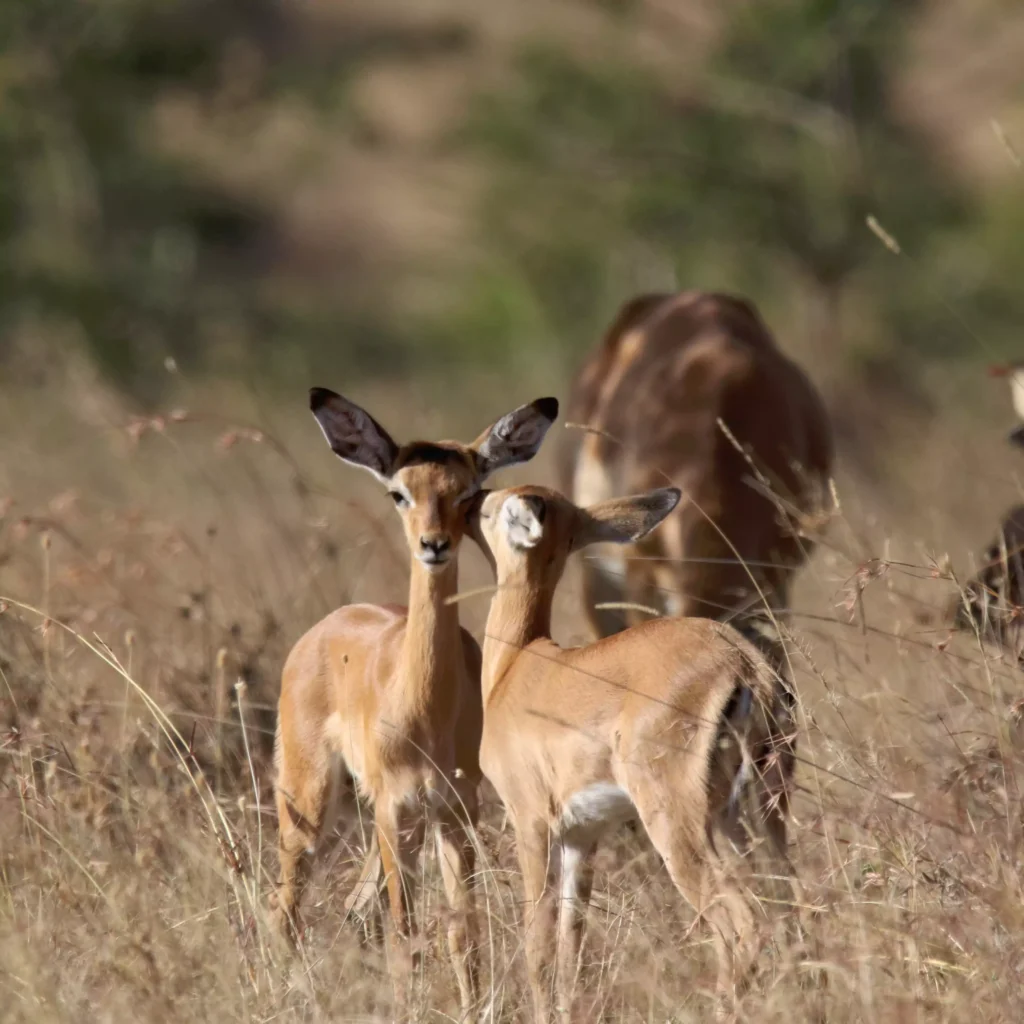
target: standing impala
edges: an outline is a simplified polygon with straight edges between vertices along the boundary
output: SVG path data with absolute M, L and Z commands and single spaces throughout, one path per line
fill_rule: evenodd
M 557 400 L 544 398 L 506 414 L 469 446 L 454 442 L 397 444 L 367 412 L 334 392 L 317 387 L 310 392 L 311 409 L 332 449 L 342 460 L 370 471 L 386 487 L 400 514 L 411 554 L 409 606 L 351 605 L 331 613 L 297 641 L 283 668 L 276 747 L 281 883 L 275 898 L 279 926 L 291 933 L 308 868 L 308 856 L 329 824 L 328 813 L 343 769 L 375 811 L 375 845 L 367 859 L 360 884 L 385 874 L 392 922 L 388 940 L 391 967 L 402 975 L 412 966 L 408 940 L 413 927 L 409 874 L 428 819 L 434 826 L 446 894 L 453 911 L 448 938 L 459 987 L 464 1020 L 472 1017 L 478 991 L 470 882 L 475 857 L 468 829 L 477 818 L 478 752 L 481 728 L 480 650 L 473 638 L 459 627 L 457 606 L 449 601 L 457 589 L 457 550 L 466 526 L 466 512 L 484 480 L 497 469 L 533 458 L 557 413 Z
M 736 297 L 698 292 L 640 295 L 623 306 L 600 346 L 577 375 L 569 402 L 568 418 L 593 428 L 570 445 L 562 465 L 563 488 L 583 506 L 618 494 L 639 492 L 672 480 L 687 496 L 663 530 L 628 552 L 605 547 L 584 561 L 585 611 L 597 636 L 607 636 L 638 620 L 633 612 L 594 605 L 633 602 L 675 614 L 727 619 L 759 641 L 763 639 L 766 606 L 781 618 L 795 570 L 805 562 L 811 545 L 800 536 L 801 519 L 812 512 L 832 470 L 833 446 L 831 426 L 817 391 L 799 367 L 783 354 L 753 306 Z
M 755 959 L 754 913 L 739 887 L 721 876 L 729 851 L 747 852 L 750 835 L 763 835 L 775 878 L 784 886 L 790 874 L 778 795 L 786 765 L 776 756 L 780 740 L 775 715 L 781 711 L 782 685 L 758 650 L 728 625 L 705 619 L 656 618 L 586 647 L 562 650 L 550 638 L 552 597 L 570 552 L 594 543 L 633 543 L 646 535 L 674 509 L 681 494 L 675 487 L 579 508 L 557 493 L 540 487 L 522 487 L 486 494 L 472 523 L 473 535 L 495 568 L 498 585 L 487 620 L 483 652 L 484 729 L 480 754 L 482 770 L 502 798 L 514 827 L 526 898 L 526 953 L 537 1021 L 552 1018 L 552 985 L 560 1015 L 569 1015 L 592 875 L 590 859 L 602 834 L 638 815 L 682 896 L 713 926 L 719 960 L 718 989 L 724 996 L 733 982 L 742 983 Z

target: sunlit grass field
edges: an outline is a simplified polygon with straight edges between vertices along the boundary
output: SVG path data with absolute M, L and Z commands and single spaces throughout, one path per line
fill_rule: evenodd
M 367 821 L 346 821 L 315 871 L 306 902 L 307 933 L 300 959 L 287 957 L 270 932 L 266 907 L 277 869 L 271 758 L 279 670 L 290 645 L 325 612 L 348 600 L 402 600 L 409 576 L 397 518 L 370 478 L 334 460 L 298 394 L 288 407 L 227 386 L 180 384 L 181 403 L 154 419 L 134 419 L 114 397 L 91 387 L 5 396 L 0 511 L 0 981 L 4 1021 L 390 1021 L 392 996 L 380 942 L 341 922 L 340 901 L 359 866 Z M 925 453 L 883 484 L 841 468 L 832 515 L 794 597 L 791 651 L 801 702 L 801 730 L 792 849 L 825 989 L 807 985 L 808 969 L 786 955 L 764 955 L 760 978 L 741 1006 L 743 1020 L 796 1022 L 823 1005 L 829 1022 L 1017 1021 L 1024 1010 L 1020 678 L 1015 666 L 970 636 L 951 636 L 928 615 L 954 595 L 976 549 L 1016 490 L 1011 459 L 1000 452 L 979 458 L 953 423 L 933 430 Z M 602 852 L 588 923 L 579 1020 L 699 1022 L 711 1014 L 714 967 L 710 944 L 643 839 L 626 834 Z M 511 836 L 492 792 L 485 793 L 476 894 L 482 918 L 485 992 L 501 1022 L 528 1017 L 518 875 Z M 484 378 L 417 388 L 395 384 L 354 393 L 399 437 L 471 437 L 508 406 L 563 388 L 518 380 L 513 388 Z M 434 859 L 427 855 L 417 902 L 424 953 L 412 1002 L 421 1020 L 458 1020 L 457 994 L 444 943 L 445 908 Z M 575 571 L 569 571 L 555 606 L 556 639 L 584 640 Z M 537 461 L 507 478 L 551 483 L 560 424 Z M 462 552 L 462 588 L 488 583 L 485 564 L 468 543 Z M 465 625 L 481 636 L 488 598 L 481 594 L 460 604 Z

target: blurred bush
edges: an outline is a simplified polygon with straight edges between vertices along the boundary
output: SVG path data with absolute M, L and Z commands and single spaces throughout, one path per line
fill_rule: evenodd
M 703 59 L 684 76 L 669 73 L 637 43 L 646 6 L 639 2 L 598 3 L 587 14 L 602 26 L 601 47 L 573 45 L 570 31 L 522 26 L 496 51 L 486 12 L 415 13 L 402 3 L 294 6 L 277 0 L 78 0 L 10 0 L 0 13 L 0 356 L 10 373 L 43 373 L 65 346 L 83 347 L 110 378 L 142 399 L 155 399 L 168 355 L 189 369 L 271 371 L 276 377 L 341 363 L 349 373 L 404 373 L 457 361 L 493 365 L 540 350 L 574 362 L 628 294 L 642 287 L 713 287 L 749 293 L 777 325 L 798 330 L 838 366 L 903 366 L 907 360 L 1011 351 L 1022 309 L 1024 195 L 1019 174 L 981 183 L 962 173 L 896 100 L 910 34 L 927 8 L 916 0 L 847 4 L 837 0 L 772 0 L 724 7 Z M 360 88 L 377 70 L 405 69 L 409 94 L 430 71 L 456 68 L 458 101 L 418 147 L 402 149 L 360 101 Z M 407 206 L 430 207 L 429 194 L 398 195 L 405 185 L 446 160 L 472 169 L 474 186 L 451 205 L 461 222 L 451 241 L 429 244 Z M 369 155 L 370 175 L 395 164 L 394 224 L 387 225 L 387 187 L 373 200 L 349 174 L 358 154 Z
M 1024 214 L 1024 195 L 1019 187 L 982 195 L 958 179 L 926 137 L 896 110 L 892 93 L 904 60 L 902 43 L 917 2 L 845 4 L 839 0 L 768 0 L 739 7 L 695 86 L 681 96 L 637 65 L 582 61 L 548 45 L 530 46 L 520 57 L 518 87 L 479 103 L 469 137 L 492 156 L 496 179 L 486 213 L 511 295 L 523 290 L 535 297 L 554 332 L 583 344 L 595 337 L 618 299 L 644 282 L 608 278 L 614 255 L 633 250 L 683 285 L 746 291 L 784 322 L 787 307 L 805 305 L 813 340 L 832 356 L 956 355 L 973 348 L 965 320 L 996 349 L 1011 350 L 1023 302 L 1017 283 L 1024 263 L 1011 226 Z M 856 316 L 844 316 L 844 305 L 856 305 Z M 872 233 L 868 217 L 883 230 Z

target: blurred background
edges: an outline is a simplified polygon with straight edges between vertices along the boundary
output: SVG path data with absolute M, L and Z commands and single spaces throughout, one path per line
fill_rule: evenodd
M 1024 357 L 1024 4 L 1005 0 L 3 0 L 0 24 L 0 595 L 32 606 L 0 613 L 0 793 L 0 879 L 0 960 L 18 974 L 12 1020 L 80 1020 L 102 1002 L 110 1019 L 317 1019 L 324 1008 L 345 1011 L 370 955 L 353 942 L 334 955 L 284 1013 L 256 922 L 274 872 L 270 753 L 281 660 L 302 632 L 341 601 L 402 599 L 408 558 L 391 505 L 369 478 L 334 461 L 307 411 L 306 388 L 326 385 L 364 404 L 398 437 L 471 438 L 506 410 L 546 393 L 566 399 L 571 375 L 627 298 L 642 290 L 717 289 L 747 296 L 824 393 L 839 439 L 836 520 L 794 598 L 803 654 L 798 685 L 810 720 L 806 785 L 816 796 L 802 813 L 801 863 L 837 916 L 829 956 L 861 982 L 834 1020 L 1019 1020 L 1020 1001 L 1020 791 L 965 754 L 971 743 L 1005 743 L 1005 707 L 1019 696 L 1018 674 L 918 616 L 952 596 L 1003 512 L 1024 493 L 1008 388 L 984 374 L 987 362 Z M 609 982 L 623 1005 L 645 1005 L 657 954 L 666 1007 L 691 998 L 671 921 L 661 938 L 629 947 L 627 968 Z M 653 920 L 667 904 L 627 872 L 609 882 L 622 907 Z M 573 573 L 559 591 L 558 636 L 583 637 Z M 988 787 L 940 804 L 950 774 L 971 767 Z M 221 817 L 200 810 L 182 766 L 211 779 Z M 519 478 L 549 480 L 561 428 Z M 920 814 L 972 816 L 957 840 Z M 462 619 L 479 636 L 487 600 L 464 603 Z M 488 579 L 472 548 L 463 558 L 463 582 Z M 241 983 L 223 976 L 224 949 L 237 949 Z M 371 978 L 358 999 L 377 1007 L 388 989 Z M 496 827 L 484 836 L 511 865 L 507 836 Z M 934 1016 L 899 1015 L 929 997 Z M 180 731 L 173 739 L 149 698 Z
M 596 340 L 620 303 L 637 289 L 681 286 L 738 291 L 756 300 L 788 349 L 812 364 L 840 414 L 857 412 L 851 393 L 882 387 L 889 399 L 933 412 L 925 371 L 962 372 L 968 364 L 1017 351 L 1024 303 L 1024 141 L 1024 14 L 1015 0 L 727 0 L 528 0 L 512 5 L 455 0 L 182 0 L 10 1 L 0 16 L 0 352 L 5 380 L 36 389 L 84 359 L 102 382 L 149 406 L 165 397 L 168 356 L 186 373 L 244 378 L 266 393 L 295 394 L 314 374 L 339 380 L 543 366 L 563 375 Z

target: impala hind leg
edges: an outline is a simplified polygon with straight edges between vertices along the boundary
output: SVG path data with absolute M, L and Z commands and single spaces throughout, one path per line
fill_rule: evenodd
M 435 827 L 435 836 L 446 896 L 452 914 L 448 929 L 448 943 L 460 993 L 461 1019 L 469 1024 L 475 1021 L 479 994 L 478 938 L 476 932 L 474 897 L 472 887 L 475 859 L 472 830 L 477 819 L 476 796 L 467 792 L 461 795 L 459 813 L 447 813 Z
M 705 832 L 705 821 L 679 822 L 659 812 L 645 816 L 641 807 L 641 816 L 653 844 L 661 856 L 676 888 L 711 930 L 717 963 L 716 991 L 719 1002 L 717 1010 L 720 1015 L 734 1005 L 737 998 L 748 986 L 757 956 L 755 917 L 747 897 L 712 847 Z

